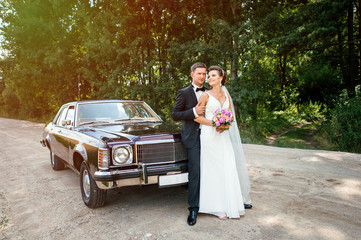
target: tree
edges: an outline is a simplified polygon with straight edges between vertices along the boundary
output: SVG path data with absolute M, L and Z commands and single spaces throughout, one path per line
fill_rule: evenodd
M 72 17 L 74 1 L 68 0 L 53 2 L 46 1 L 26 2 L 15 0 L 3 1 L 1 14 L 4 22 L 2 29 L 4 39 L 3 48 L 7 49 L 9 54 L 2 62 L 2 67 L 7 91 L 11 91 L 19 100 L 21 107 L 19 110 L 32 117 L 40 117 L 46 113 L 53 110 L 51 105 L 57 105 L 74 98 L 76 91 L 76 85 L 73 84 L 75 76 L 76 69 L 73 69 L 72 48 L 77 36 L 73 34 Z

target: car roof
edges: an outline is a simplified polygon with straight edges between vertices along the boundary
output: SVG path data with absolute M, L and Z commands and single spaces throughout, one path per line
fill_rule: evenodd
M 116 103 L 120 102 L 124 103 L 122 102 L 142 102 L 144 101 L 136 100 L 119 100 L 113 99 L 110 99 L 106 100 L 89 100 L 77 101 L 69 102 L 63 105 L 69 105 L 80 104 L 97 103 L 107 103 L 112 102 Z

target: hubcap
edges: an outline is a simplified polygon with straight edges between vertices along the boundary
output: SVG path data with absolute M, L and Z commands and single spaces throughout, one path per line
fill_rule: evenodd
M 87 170 L 84 170 L 83 175 L 83 187 L 84 193 L 88 199 L 90 196 L 90 181 L 89 174 Z

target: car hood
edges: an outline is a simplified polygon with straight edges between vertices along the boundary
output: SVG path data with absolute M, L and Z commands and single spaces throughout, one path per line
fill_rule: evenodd
M 180 127 L 174 124 L 154 122 L 146 122 L 138 123 L 129 123 L 98 125 L 93 125 L 82 127 L 79 131 L 85 134 L 106 142 L 123 141 L 133 141 L 140 140 L 145 137 L 158 136 L 163 136 L 168 135 L 170 138 L 173 135 L 178 137 L 180 132 Z

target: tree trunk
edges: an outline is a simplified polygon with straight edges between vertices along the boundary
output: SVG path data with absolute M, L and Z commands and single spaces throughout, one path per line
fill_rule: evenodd
M 151 85 L 152 83 L 152 73 L 151 69 L 153 68 L 149 67 L 148 72 L 148 85 Z M 147 54 L 148 54 L 147 59 L 147 63 L 151 62 L 150 61 L 151 58 L 152 60 L 151 51 L 151 50 L 149 46 L 148 45 Z
M 278 72 L 280 83 L 280 84 L 282 91 L 287 84 L 286 79 L 286 66 L 287 56 L 288 55 L 284 54 L 280 56 L 279 57 L 279 67 Z
M 358 0 L 356 4 L 357 9 L 358 25 L 358 51 L 359 69 L 359 83 L 357 84 L 361 85 L 361 21 L 360 6 L 361 0 Z
M 235 80 L 237 78 L 238 72 L 238 54 L 236 49 L 237 49 L 235 41 L 234 42 L 232 37 L 231 39 L 231 48 L 232 50 L 230 58 L 231 72 L 231 79 L 229 80 Z
M 348 77 L 346 73 L 344 57 L 343 50 L 343 46 L 342 35 L 341 30 L 339 25 L 337 32 L 338 46 L 339 56 L 340 62 L 339 62 L 342 74 L 342 80 L 343 78 L 344 82 L 347 82 L 347 77 Z
M 80 101 L 81 99 L 81 84 L 80 75 L 78 72 L 77 79 L 77 88 L 78 92 L 77 96 L 78 94 L 78 99 L 76 100 Z
M 354 92 L 355 82 L 354 84 L 355 74 L 356 70 L 354 66 L 354 46 L 353 27 L 353 4 L 351 1 L 348 5 L 348 16 L 347 20 L 348 30 L 348 78 L 347 86 L 346 86 L 350 94 L 353 96 Z
M 141 63 L 142 69 L 145 69 L 145 59 L 143 47 L 141 45 L 140 49 L 141 59 Z M 138 73 L 139 75 L 139 79 L 140 85 L 145 85 L 145 81 L 146 82 L 144 75 L 143 77 L 143 74 Z

